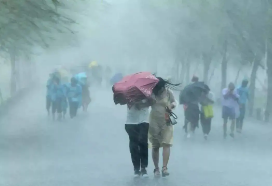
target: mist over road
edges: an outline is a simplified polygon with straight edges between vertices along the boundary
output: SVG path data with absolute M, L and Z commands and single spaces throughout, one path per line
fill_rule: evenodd
M 184 138 L 182 106 L 175 110 L 179 117 L 179 121 L 174 130 L 174 145 L 172 149 L 169 167 L 170 177 L 166 179 L 153 180 L 153 163 L 150 155 L 148 171 L 150 179 L 139 183 L 133 181 L 133 172 L 128 145 L 128 137 L 124 129 L 124 125 L 126 117 L 126 106 L 115 106 L 112 100 L 112 93 L 110 89 L 101 89 L 91 92 L 93 101 L 89 109 L 89 113 L 85 114 L 80 110 L 78 117 L 73 120 L 67 119 L 62 122 L 53 122 L 47 117 L 44 102 L 44 93 L 39 90 L 34 91 L 22 100 L 5 116 L 1 116 L 0 123 L 0 186 L 91 186 L 122 186 L 145 185 L 151 186 L 155 185 L 180 186 L 265 186 L 272 185 L 272 162 L 271 135 L 272 129 L 267 125 L 248 120 L 245 124 L 245 129 L 242 135 L 236 135 L 236 139 L 223 140 L 222 124 L 220 110 L 218 110 L 212 124 L 212 130 L 208 141 L 204 141 L 201 128 L 197 130 L 195 137 L 189 140 Z

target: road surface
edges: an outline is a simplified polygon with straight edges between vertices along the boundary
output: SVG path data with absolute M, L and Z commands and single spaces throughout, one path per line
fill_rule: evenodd
M 182 129 L 183 119 L 181 107 L 177 109 L 180 123 L 174 128 L 174 145 L 171 151 L 171 156 L 169 167 L 170 177 L 166 179 L 154 180 L 152 172 L 154 167 L 150 156 L 148 171 L 150 176 L 149 180 L 139 181 L 133 180 L 133 170 L 128 147 L 128 137 L 124 129 L 124 125 L 126 117 L 126 108 L 122 106 L 114 106 L 112 99 L 112 95 L 110 90 L 99 90 L 93 93 L 93 101 L 88 114 L 82 112 L 73 120 L 68 119 L 64 122 L 53 122 L 46 115 L 44 107 L 44 94 L 40 91 L 34 91 L 27 97 L 21 100 L 16 107 L 9 111 L 8 115 L 0 117 L 0 186 L 122 186 L 145 185 L 151 186 L 155 185 L 172 186 L 267 186 L 272 185 L 272 136 L 272 125 L 247 120 L 243 135 L 237 135 L 235 139 L 229 138 L 223 141 L 222 130 L 222 123 L 219 112 L 213 121 L 212 131 L 208 141 L 204 141 L 200 128 L 198 129 L 194 138 L 187 140 Z

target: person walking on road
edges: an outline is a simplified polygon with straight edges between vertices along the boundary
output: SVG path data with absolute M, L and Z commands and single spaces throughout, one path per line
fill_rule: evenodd
M 46 109 L 48 113 L 48 117 L 50 115 L 50 111 L 52 104 L 52 100 L 51 98 L 52 94 L 51 96 L 52 92 L 53 80 L 53 74 L 50 74 L 49 77 L 48 81 L 47 79 L 46 90 Z
M 143 100 L 142 102 L 136 103 L 130 107 L 128 105 L 127 112 L 127 120 L 125 125 L 125 129 L 129 137 L 129 147 L 131 155 L 132 162 L 134 167 L 134 176 L 137 177 L 143 176 L 144 177 L 148 177 L 148 175 L 146 169 L 148 165 L 148 138 L 149 122 L 148 124 L 149 116 L 149 108 L 150 104 L 148 100 Z
M 79 107 L 79 103 L 82 92 L 82 88 L 81 87 L 77 82 L 76 78 L 74 76 L 72 79 L 71 77 L 71 82 L 67 92 L 69 104 L 69 109 L 70 117 L 72 118 L 76 117 L 78 108 Z
M 170 155 L 170 147 L 172 146 L 173 134 L 173 125 L 167 125 L 167 109 L 173 110 L 176 106 L 175 100 L 173 94 L 167 87 L 168 85 L 173 86 L 172 84 L 168 82 L 161 78 L 158 78 L 159 80 L 158 84 L 154 87 L 153 92 L 156 100 L 152 107 L 150 115 L 149 138 L 152 145 L 152 156 L 155 168 L 154 173 L 155 177 L 160 177 L 159 160 L 159 148 L 162 147 L 163 149 L 163 159 L 162 176 L 164 177 L 169 176 L 168 168 L 167 168 Z
M 194 100 L 196 101 L 189 103 L 185 105 L 184 106 L 185 123 L 184 127 L 187 138 L 190 138 L 192 133 L 193 135 L 195 131 L 195 130 L 199 125 L 199 119 L 200 115 L 199 104 L 198 100 Z M 199 82 L 199 78 L 197 76 L 193 76 L 192 80 L 192 84 Z
M 214 103 L 214 97 L 213 93 L 209 91 L 205 96 L 203 100 L 200 102 L 201 106 L 201 115 L 200 117 L 202 129 L 204 136 L 204 138 L 206 141 L 211 130 L 211 124 L 213 116 L 213 106 L 212 106 Z
M 63 88 L 58 77 L 54 77 L 52 89 L 51 99 L 52 101 L 52 110 L 53 120 L 55 120 L 55 114 L 57 111 L 58 116 L 58 120 L 61 120 L 62 116 L 62 102 L 64 94 Z
M 82 86 L 82 103 L 83 111 L 86 112 L 87 112 L 89 104 L 90 104 L 91 100 L 89 88 L 89 83 L 87 82 L 83 85 Z
M 236 117 L 236 113 L 235 108 L 239 100 L 239 95 L 235 89 L 235 85 L 232 83 L 231 82 L 228 86 L 228 88 L 223 89 L 222 92 L 223 99 L 222 100 L 222 117 L 224 121 L 223 126 L 224 139 L 227 135 L 227 125 L 229 118 L 231 121 L 231 131 L 230 136 L 233 137 L 234 137 L 235 121 Z
M 246 111 L 246 104 L 249 98 L 249 91 L 247 87 L 248 85 L 248 80 L 243 80 L 242 83 L 241 88 L 240 86 L 237 90 L 240 97 L 239 99 L 240 111 L 240 115 L 237 120 L 236 123 L 236 130 L 239 134 L 240 133 L 242 132 L 243 124 L 244 119 Z

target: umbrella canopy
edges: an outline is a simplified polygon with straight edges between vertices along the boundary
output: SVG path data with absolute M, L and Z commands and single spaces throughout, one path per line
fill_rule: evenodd
M 199 102 L 199 101 L 201 97 L 203 92 L 206 92 L 210 90 L 208 86 L 203 82 L 197 82 L 186 86 L 181 92 L 179 98 L 180 105 L 181 104 L 186 104 L 195 102 Z
M 110 82 L 112 85 L 122 80 L 123 76 L 122 73 L 118 73 L 114 75 L 110 80 Z
M 80 79 L 83 78 L 87 78 L 87 76 L 85 72 L 81 72 L 81 73 L 76 74 L 76 78 Z
M 87 75 L 85 72 L 81 72 L 81 73 L 76 74 L 75 77 L 77 80 L 79 82 L 84 85 L 86 83 Z
M 135 101 L 139 101 L 146 98 L 151 96 L 153 88 L 155 87 L 159 80 L 153 75 L 149 72 L 142 72 L 127 76 L 126 76 L 119 82 L 113 85 L 114 100 L 115 104 L 121 104 L 121 105 L 125 104 L 129 104 Z
M 96 61 L 92 61 L 88 66 L 90 68 L 98 66 L 98 63 Z

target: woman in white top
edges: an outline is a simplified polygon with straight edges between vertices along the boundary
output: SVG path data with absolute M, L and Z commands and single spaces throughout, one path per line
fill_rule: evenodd
M 125 127 L 125 129 L 129 136 L 129 145 L 131 156 L 132 161 L 134 168 L 134 176 L 137 177 L 141 176 L 146 177 L 148 176 L 147 173 L 146 169 L 148 165 L 148 138 L 149 122 L 148 124 L 149 116 L 149 108 L 150 104 L 148 100 L 143 100 L 143 101 L 139 103 L 135 103 L 131 108 L 127 107 L 127 119 Z

